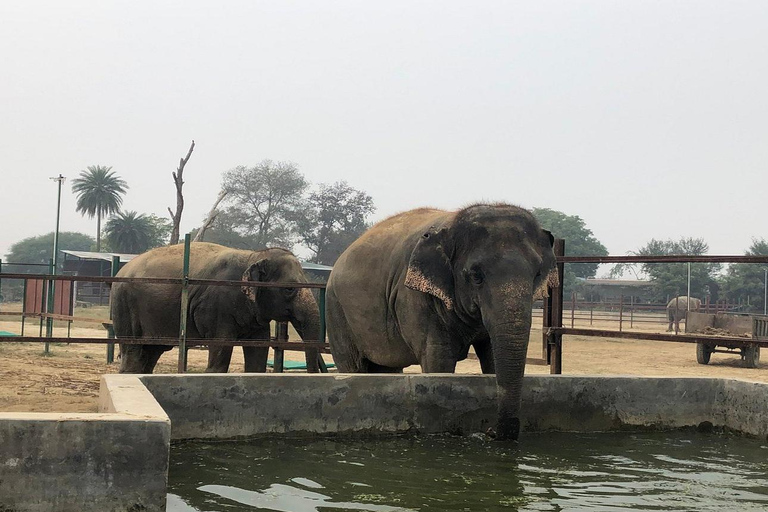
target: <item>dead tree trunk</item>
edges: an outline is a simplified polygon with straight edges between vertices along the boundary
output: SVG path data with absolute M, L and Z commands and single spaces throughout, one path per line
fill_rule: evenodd
M 219 194 L 205 221 L 198 231 L 193 241 L 203 241 L 204 235 L 206 230 L 212 225 L 216 218 L 219 212 L 218 212 L 217 208 L 219 204 L 229 192 L 222 190 Z
M 169 243 L 170 245 L 174 245 L 179 242 L 180 234 L 180 225 L 183 207 L 184 207 L 184 200 L 182 192 L 183 180 L 183 171 L 185 166 L 192 154 L 195 144 L 193 139 L 191 145 L 185 158 L 181 158 L 177 171 L 172 173 L 177 193 L 177 201 L 176 210 L 174 213 L 169 206 L 168 211 L 172 219 L 173 225 L 171 236 Z

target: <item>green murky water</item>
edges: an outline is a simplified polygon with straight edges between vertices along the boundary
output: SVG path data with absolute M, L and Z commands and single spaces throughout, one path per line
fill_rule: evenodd
M 732 436 L 686 432 L 664 433 L 568 434 L 526 434 L 519 445 L 489 441 L 480 436 L 463 438 L 436 436 L 374 440 L 269 440 L 217 443 L 182 443 L 171 451 L 168 512 L 258 511 L 318 512 L 335 510 L 390 511 L 612 511 L 635 510 L 692 511 L 768 511 L 768 447 L 765 442 Z

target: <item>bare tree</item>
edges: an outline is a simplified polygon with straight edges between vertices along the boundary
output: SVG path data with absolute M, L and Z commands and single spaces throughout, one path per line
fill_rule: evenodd
M 217 209 L 218 205 L 224 198 L 228 193 L 226 190 L 222 190 L 218 195 L 216 200 L 214 204 L 209 212 L 205 221 L 198 231 L 193 241 L 203 241 L 204 235 L 206 230 L 212 225 L 219 213 Z
M 180 225 L 183 207 L 184 207 L 184 200 L 182 192 L 183 182 L 182 174 L 185 166 L 192 154 L 195 144 L 193 139 L 187 154 L 186 157 L 180 159 L 180 162 L 176 172 L 172 173 L 177 193 L 177 204 L 175 213 L 169 207 L 168 210 L 172 220 L 173 224 L 169 245 L 174 245 L 179 242 L 180 232 Z

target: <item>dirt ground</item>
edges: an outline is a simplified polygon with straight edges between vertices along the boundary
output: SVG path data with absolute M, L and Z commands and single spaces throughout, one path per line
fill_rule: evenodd
M 106 364 L 106 345 L 74 344 L 51 344 L 49 355 L 43 354 L 43 343 L 20 343 L 0 342 L 0 412 L 96 412 L 100 375 L 118 372 L 118 363 Z M 564 340 L 563 374 L 723 377 L 768 382 L 768 364 L 761 364 L 755 369 L 744 368 L 738 354 L 713 354 L 709 365 L 697 365 L 694 344 L 574 336 L 565 336 Z M 71 329 L 72 336 L 105 338 L 105 331 L 99 324 L 78 322 Z M 528 352 L 530 358 L 541 358 L 542 338 L 539 319 L 535 318 Z M 190 372 L 203 372 L 207 361 L 207 350 L 191 349 L 188 358 Z M 174 349 L 163 355 L 155 373 L 175 373 L 178 352 Z M 456 365 L 458 373 L 481 373 L 478 361 L 472 357 Z M 0 330 L 19 333 L 20 322 L 6 316 L 0 323 Z M 243 372 L 242 350 L 235 348 L 230 372 Z M 637 325 L 633 329 L 649 332 L 662 332 L 667 327 L 660 322 Z M 530 374 L 549 373 L 549 367 L 528 364 L 526 371 Z M 76 314 L 96 318 L 106 313 L 104 309 L 93 308 Z M 28 320 L 25 335 L 36 335 L 39 331 L 38 323 Z M 600 321 L 593 324 L 595 328 L 618 329 L 617 322 Z M 286 360 L 303 360 L 303 355 L 298 352 L 286 352 Z M 66 336 L 66 326 L 56 325 L 54 335 Z M 406 372 L 419 372 L 419 367 L 409 367 Z M 577 322 L 576 326 L 588 327 L 589 323 Z

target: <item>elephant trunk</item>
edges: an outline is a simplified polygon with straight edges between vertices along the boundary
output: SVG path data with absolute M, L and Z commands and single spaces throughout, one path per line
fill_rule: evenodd
M 294 313 L 291 322 L 303 341 L 310 341 L 322 343 L 320 329 L 320 318 L 318 305 L 310 289 L 306 288 L 301 288 L 295 300 Z M 319 351 L 315 349 L 308 349 L 305 351 L 306 363 L 308 372 L 313 373 L 319 372 L 319 357 L 321 357 Z
M 511 309 L 506 309 L 494 314 L 485 324 L 490 336 L 494 359 L 498 394 L 498 413 L 497 438 L 517 440 L 520 430 L 520 415 L 522 388 L 531 324 L 531 310 L 532 300 L 529 294 L 515 300 Z

